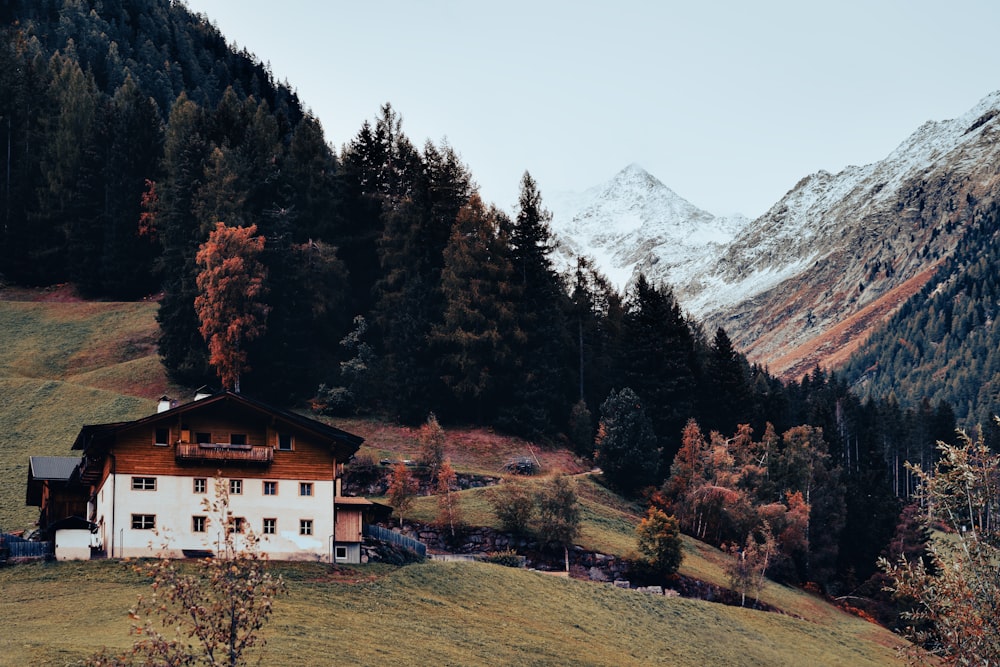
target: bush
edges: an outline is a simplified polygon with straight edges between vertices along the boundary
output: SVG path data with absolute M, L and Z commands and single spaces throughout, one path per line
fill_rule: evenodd
M 490 552 L 483 558 L 484 562 L 491 563 L 507 567 L 518 568 L 522 567 L 524 562 L 524 557 L 517 554 L 516 550 L 510 549 L 505 550 Z

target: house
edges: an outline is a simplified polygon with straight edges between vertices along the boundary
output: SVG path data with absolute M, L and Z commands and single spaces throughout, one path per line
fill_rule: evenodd
M 176 557 L 216 553 L 225 533 L 205 507 L 216 496 L 216 479 L 228 489 L 230 520 L 240 533 L 250 530 L 260 537 L 260 551 L 277 560 L 333 560 L 346 563 L 360 563 L 364 515 L 374 507 L 365 499 L 340 496 L 340 477 L 345 462 L 360 448 L 363 438 L 317 421 L 232 392 L 199 393 L 196 400 L 178 405 L 163 397 L 156 414 L 133 421 L 83 426 L 72 447 L 81 457 L 32 457 L 29 473 L 27 503 L 41 508 L 39 527 L 55 535 L 57 558 L 82 558 L 82 529 L 87 533 L 88 554 L 114 557 L 136 557 L 160 554 Z M 67 545 L 60 554 L 59 543 Z

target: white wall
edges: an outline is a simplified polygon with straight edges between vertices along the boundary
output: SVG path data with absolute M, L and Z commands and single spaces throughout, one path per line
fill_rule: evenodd
M 203 501 L 215 499 L 213 478 L 206 475 L 207 492 L 199 495 L 193 492 L 195 476 L 156 476 L 156 490 L 132 490 L 132 475 L 117 474 L 108 477 L 97 496 L 98 522 L 104 521 L 100 532 L 108 557 L 134 557 L 160 554 L 180 557 L 183 549 L 215 551 L 222 536 L 218 518 L 203 507 Z M 230 495 L 230 509 L 234 517 L 244 517 L 246 526 L 261 538 L 261 551 L 275 560 L 328 560 L 333 521 L 333 480 L 301 480 L 313 483 L 313 496 L 299 496 L 299 480 L 267 480 L 278 482 L 277 495 L 263 496 L 263 480 L 243 478 L 243 493 Z M 132 529 L 132 514 L 149 514 L 156 516 L 156 531 Z M 209 517 L 206 533 L 192 532 L 192 516 Z M 277 519 L 277 534 L 263 535 L 263 518 Z M 312 536 L 300 535 L 300 522 L 303 518 L 313 520 Z
M 90 554 L 92 535 L 89 529 L 75 530 L 61 529 L 56 531 L 55 538 L 55 556 L 57 560 L 85 560 L 90 558 Z

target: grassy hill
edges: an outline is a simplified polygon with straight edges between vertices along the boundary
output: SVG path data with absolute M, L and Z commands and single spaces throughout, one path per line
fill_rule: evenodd
M 375 663 L 643 665 L 648 664 L 893 664 L 899 639 L 881 627 L 857 619 L 802 591 L 769 582 L 760 597 L 786 614 L 757 612 L 698 601 L 650 596 L 601 585 L 481 564 L 430 563 L 397 569 L 379 565 L 363 566 L 338 575 L 321 564 L 275 564 L 290 584 L 290 595 L 278 602 L 264 665 L 327 664 L 333 654 L 362 665 Z M 0 293 L 0 529 L 30 528 L 37 511 L 23 505 L 29 454 L 70 455 L 70 445 L 83 424 L 131 419 L 153 413 L 158 395 L 185 396 L 186 390 L 168 385 L 155 352 L 155 303 L 84 303 L 65 299 L 64 293 Z M 1 664 L 68 664 L 104 646 L 128 646 L 126 611 L 147 583 L 117 562 L 39 564 L 0 569 Z M 458 469 L 494 475 L 511 456 L 534 455 L 544 470 L 577 473 L 583 520 L 581 547 L 624 556 L 635 551 L 634 528 L 642 511 L 597 483 L 570 453 L 479 430 L 448 430 L 448 452 Z M 416 450 L 415 431 L 372 420 L 354 419 L 337 424 L 366 438 L 366 452 L 375 457 L 412 457 Z M 724 553 L 686 537 L 682 574 L 725 586 Z M 489 526 L 496 522 L 480 488 L 461 493 L 466 520 Z M 418 501 L 412 517 L 429 520 L 437 510 L 433 500 Z
M 261 663 L 274 666 L 343 663 L 353 664 L 538 665 L 879 665 L 896 664 L 892 635 L 878 627 L 842 614 L 834 620 L 815 621 L 678 598 L 668 598 L 484 564 L 433 562 L 396 569 L 369 566 L 334 575 L 320 564 L 275 564 L 289 584 L 289 595 L 279 601 L 266 634 L 270 638 Z M 43 564 L 0 570 L 0 617 L 4 619 L 4 632 L 0 636 L 0 654 L 12 664 L 65 665 L 106 646 L 125 648 L 130 644 L 126 612 L 145 583 L 119 563 L 96 562 Z

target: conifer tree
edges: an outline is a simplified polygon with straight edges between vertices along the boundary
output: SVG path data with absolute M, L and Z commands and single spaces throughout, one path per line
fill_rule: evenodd
M 613 391 L 601 407 L 601 419 L 596 440 L 596 461 L 610 485 L 625 494 L 630 495 L 645 487 L 656 483 L 659 466 L 659 451 L 651 423 L 645 412 L 641 399 L 628 387 L 618 391 Z
M 636 282 L 631 302 L 624 321 L 622 352 L 625 382 L 643 401 L 663 452 L 663 464 L 668 467 L 679 445 L 681 431 L 687 419 L 694 415 L 696 387 L 694 337 L 670 289 L 653 286 L 641 274 Z
M 505 254 L 503 214 L 495 209 L 486 209 L 478 195 L 474 194 L 458 215 L 447 247 L 444 253 L 445 264 L 442 273 L 442 292 L 446 303 L 442 323 L 433 330 L 433 340 L 441 351 L 441 373 L 459 408 L 477 417 L 476 421 L 482 424 L 497 399 L 498 378 L 504 378 L 505 368 L 511 364 L 512 342 L 520 335 L 516 328 L 511 298 L 512 293 L 510 264 Z
M 193 303 L 197 294 L 195 257 L 209 230 L 202 231 L 196 221 L 195 212 L 196 198 L 211 148 L 205 136 L 206 123 L 203 111 L 182 93 L 172 107 L 165 137 L 163 171 L 163 182 L 157 186 L 159 197 L 157 220 L 158 236 L 163 246 L 159 267 L 164 292 L 157 315 L 160 331 L 158 346 L 164 365 L 172 379 L 178 382 L 196 386 L 206 380 L 209 374 L 207 345 L 199 332 L 199 322 Z
M 517 370 L 509 387 L 510 403 L 503 416 L 503 424 L 512 431 L 531 437 L 554 433 L 562 426 L 570 408 L 571 385 L 565 381 L 571 361 L 566 315 L 570 305 L 562 282 L 551 262 L 553 247 L 549 225 L 552 214 L 544 208 L 538 185 L 527 171 L 522 178 L 516 217 L 510 233 L 510 260 L 519 296 L 515 303 L 518 327 L 522 337 L 515 349 Z

